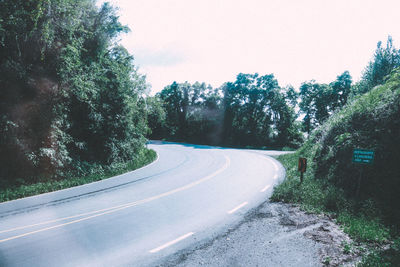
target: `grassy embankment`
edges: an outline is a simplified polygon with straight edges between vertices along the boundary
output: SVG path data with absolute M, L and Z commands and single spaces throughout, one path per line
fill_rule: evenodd
M 81 177 L 77 177 L 72 175 L 62 179 L 45 179 L 37 183 L 31 184 L 25 184 L 5 189 L 0 190 L 0 202 L 3 202 L 16 199 L 40 194 L 77 186 L 101 180 L 128 172 L 142 167 L 152 162 L 156 159 L 157 155 L 155 151 L 150 149 L 143 149 L 142 152 L 135 161 L 125 163 L 115 164 L 111 166 L 95 168 L 97 169 L 92 168 L 91 174 Z
M 286 168 L 287 178 L 283 183 L 275 188 L 271 200 L 299 204 L 304 210 L 317 213 L 325 213 L 335 218 L 337 222 L 354 240 L 356 244 L 344 244 L 343 251 L 348 254 L 357 244 L 358 249 L 366 249 L 360 266 L 400 266 L 400 211 L 399 206 L 400 188 L 400 164 L 398 163 L 400 147 L 400 70 L 396 70 L 382 86 L 378 86 L 368 93 L 353 101 L 330 118 L 327 122 L 314 132 L 306 144 L 294 154 L 283 155 L 278 158 Z M 352 163 L 352 153 L 354 148 L 374 149 L 375 153 L 375 160 L 371 166 Z M 308 168 L 301 185 L 297 168 L 298 157 L 308 157 Z M 356 185 L 361 174 L 360 188 Z

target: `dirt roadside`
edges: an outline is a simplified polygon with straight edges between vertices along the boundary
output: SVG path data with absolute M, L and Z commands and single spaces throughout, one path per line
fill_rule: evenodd
M 168 258 L 161 266 L 285 266 L 354 266 L 360 258 L 359 253 L 352 245 L 352 240 L 335 224 L 333 220 L 324 215 L 307 214 L 294 205 L 278 203 L 271 203 L 267 201 L 257 208 L 249 212 L 242 222 L 212 240 L 206 241 L 196 247 L 180 252 Z

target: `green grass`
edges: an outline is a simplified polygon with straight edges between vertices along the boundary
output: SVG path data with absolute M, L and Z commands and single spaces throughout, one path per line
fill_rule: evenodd
M 69 176 L 68 178 L 44 181 L 32 184 L 22 185 L 0 190 L 0 202 L 3 202 L 25 197 L 41 194 L 81 185 L 101 180 L 135 170 L 152 162 L 156 159 L 157 155 L 155 151 L 150 149 L 145 149 L 140 154 L 136 160 L 131 162 L 116 164 L 112 166 L 107 166 L 107 170 L 100 167 L 98 171 L 94 170 L 92 174 L 86 176 L 80 177 Z
M 380 222 L 378 218 L 372 219 L 366 217 L 362 215 L 357 216 L 347 212 L 339 212 L 339 215 L 336 221 L 344 227 L 344 231 L 350 235 L 353 238 L 359 241 L 368 242 L 375 242 L 381 244 L 388 242 L 390 236 L 389 229 Z
M 383 250 L 375 249 L 371 251 L 366 255 L 363 257 L 361 263 L 357 266 L 368 267 L 379 267 L 396 266 L 400 266 L 400 238 L 395 240 L 392 244 L 389 249 Z
M 347 204 L 343 196 L 343 192 L 321 179 L 315 179 L 313 174 L 314 164 L 310 159 L 310 154 L 308 149 L 302 149 L 292 154 L 281 155 L 277 158 L 283 165 L 286 169 L 286 177 L 285 181 L 275 188 L 271 200 L 289 203 L 299 203 L 303 210 L 316 213 L 329 212 L 339 208 L 345 208 Z M 297 170 L 297 163 L 299 156 L 308 158 L 308 165 L 306 173 L 304 173 L 304 179 L 303 183 L 300 183 L 300 174 Z

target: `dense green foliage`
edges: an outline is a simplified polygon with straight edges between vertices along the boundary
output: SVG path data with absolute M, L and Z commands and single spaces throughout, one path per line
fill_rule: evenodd
M 95 169 L 91 168 L 91 172 L 83 176 L 71 176 L 66 179 L 39 179 L 36 183 L 11 186 L 0 190 L 0 202 L 3 202 L 21 198 L 54 191 L 72 187 L 90 183 L 111 177 L 125 173 L 142 167 L 152 162 L 156 159 L 157 155 L 155 151 L 150 149 L 145 149 L 140 151 L 140 155 L 136 156 L 135 160 L 112 165 L 112 167 Z
M 230 146 L 277 147 L 289 146 L 296 147 L 303 141 L 299 126 L 296 120 L 297 116 L 295 112 L 296 100 L 297 95 L 293 88 L 281 88 L 272 74 L 263 76 L 256 74 L 239 74 L 235 82 L 227 82 L 220 88 L 215 89 L 203 83 L 190 84 L 186 83 L 180 84 L 174 83 L 166 87 L 156 96 L 157 102 L 153 99 L 150 100 L 152 104 L 149 108 L 153 117 L 151 120 L 158 123 L 150 125 L 152 132 L 151 138 L 163 138 L 191 142 Z M 164 109 L 166 116 L 164 121 L 160 112 L 154 113 L 160 102 Z M 153 114 L 159 114 L 156 120 Z
M 384 84 L 375 88 L 366 94 L 358 98 L 334 116 L 325 124 L 315 132 L 315 137 L 318 141 L 318 147 L 314 157 L 316 165 L 315 177 L 326 179 L 344 190 L 347 196 L 351 196 L 356 193 L 357 179 L 361 175 L 362 179 L 359 197 L 364 200 L 373 199 L 375 203 L 379 203 L 379 210 L 383 211 L 385 217 L 396 222 L 400 221 L 400 212 L 392 203 L 400 203 L 400 196 L 399 192 L 400 184 L 399 176 L 400 168 L 398 161 L 400 157 L 400 71 L 396 70 Z M 375 151 L 375 159 L 373 166 L 357 166 L 351 162 L 353 148 L 360 148 L 371 149 Z
M 343 74 L 339 75 L 335 81 L 330 84 L 321 84 L 314 82 L 316 81 L 304 82 L 300 87 L 300 91 L 299 95 L 301 100 L 299 105 L 300 109 L 304 115 L 303 122 L 303 129 L 309 134 L 314 129 L 321 124 L 336 110 L 344 106 L 347 102 L 351 90 L 352 78 L 347 70 Z
M 352 84 L 352 78 L 347 70 L 336 78 L 337 79 L 329 84 L 320 84 L 313 80 L 302 84 L 299 89 L 300 102 L 299 106 L 302 114 L 304 114 L 303 123 L 303 130 L 309 134 L 316 128 L 324 123 L 324 121 L 336 111 L 343 107 L 347 103 L 349 99 L 354 99 L 371 90 L 377 85 L 382 84 L 386 76 L 390 74 L 395 68 L 400 67 L 400 51 L 394 47 L 392 39 L 389 35 L 385 49 L 382 45 L 382 42 L 378 42 L 377 47 L 372 59 L 365 69 L 361 80 L 355 84 Z
M 148 96 L 146 99 L 146 107 L 147 121 L 149 129 L 148 135 L 153 139 L 158 139 L 156 140 L 162 139 L 165 134 L 163 131 L 164 131 L 166 122 L 166 112 L 163 106 L 163 104 L 161 100 L 157 97 Z
M 144 135 L 147 130 L 144 114 L 146 102 L 140 97 L 146 84 L 133 65 L 133 57 L 115 41 L 117 36 L 129 29 L 119 23 L 114 9 L 107 3 L 100 8 L 96 7 L 94 0 L 73 1 L 69 0 L 40 0 L 20 1 L 0 1 L 0 170 L 1 186 L 12 184 L 31 183 L 46 177 L 50 179 L 78 174 L 85 175 L 99 169 L 108 169 L 125 162 L 139 160 L 145 141 Z
M 164 88 L 157 96 L 160 100 L 165 111 L 166 117 L 164 127 L 158 132 L 154 130 L 153 134 L 169 138 L 173 140 L 178 140 L 197 143 L 219 144 L 218 133 L 220 131 L 221 113 L 220 105 L 221 98 L 218 92 L 205 84 L 195 83 L 192 85 L 188 83 L 179 84 L 174 82 L 174 83 Z
M 385 47 L 382 46 L 382 42 L 378 42 L 377 47 L 372 59 L 364 70 L 362 78 L 354 87 L 351 94 L 356 96 L 362 94 L 371 90 L 375 86 L 383 83 L 386 76 L 390 74 L 392 70 L 400 66 L 400 51 L 394 47 L 392 38 L 389 36 Z
M 286 91 L 279 87 L 278 82 L 272 74 L 261 76 L 257 74 L 239 74 L 234 83 L 226 83 L 223 88 L 224 95 L 223 104 L 224 115 L 223 128 L 223 139 L 225 144 L 231 145 L 235 144 L 243 146 L 247 145 L 259 147 L 264 146 L 272 146 L 277 147 L 290 146 L 295 147 L 300 144 L 301 138 L 296 122 L 295 124 L 296 115 Z

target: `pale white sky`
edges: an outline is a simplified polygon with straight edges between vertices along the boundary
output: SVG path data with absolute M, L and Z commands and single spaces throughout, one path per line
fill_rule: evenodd
M 266 74 L 273 73 L 281 86 L 291 84 L 297 88 L 302 82 L 314 79 L 319 82 L 327 83 L 332 81 L 345 70 L 349 70 L 354 80 L 358 80 L 362 71 L 371 58 L 379 40 L 386 42 L 388 34 L 392 36 L 396 47 L 400 48 L 400 0 L 394 0 L 207 0 L 111 0 L 112 5 L 119 7 L 120 21 L 131 28 L 131 33 L 122 36 L 122 44 L 135 56 L 135 62 L 141 73 L 147 75 L 147 82 L 152 85 L 152 93 L 158 92 L 174 81 L 181 82 L 188 81 L 192 83 L 196 81 L 209 83 L 215 88 L 228 81 L 234 81 L 238 72 Z

